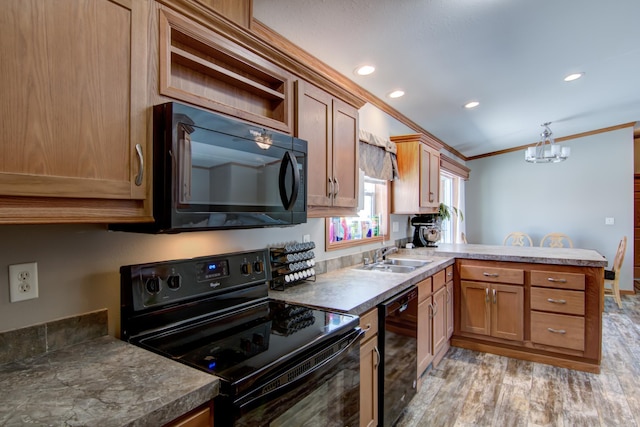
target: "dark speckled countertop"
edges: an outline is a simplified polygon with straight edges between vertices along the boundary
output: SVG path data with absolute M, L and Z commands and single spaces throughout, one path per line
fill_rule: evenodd
M 0 333 L 0 426 L 99 426 L 103 427 L 142 426 L 160 426 L 209 401 L 219 393 L 219 378 L 106 335 L 106 310 L 93 313 Z
M 425 248 L 403 249 L 388 258 L 397 258 L 428 259 L 432 262 L 409 273 L 395 273 L 360 270 L 356 266 L 337 270 L 317 276 L 316 282 L 306 282 L 289 287 L 283 291 L 271 290 L 270 297 L 288 302 L 335 310 L 360 315 L 396 294 L 454 263 L 456 258 L 564 265 L 595 267 L 606 267 L 607 262 L 606 258 L 594 250 L 585 249 L 522 247 L 466 244 L 466 245 L 441 244 L 438 248 Z

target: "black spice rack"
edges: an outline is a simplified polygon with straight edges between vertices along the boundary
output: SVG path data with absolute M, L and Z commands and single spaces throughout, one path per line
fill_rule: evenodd
M 276 290 L 284 290 L 286 286 L 292 285 L 309 280 L 315 281 L 315 255 L 313 251 L 315 244 L 314 242 L 291 242 L 269 248 L 272 278 L 270 288 Z

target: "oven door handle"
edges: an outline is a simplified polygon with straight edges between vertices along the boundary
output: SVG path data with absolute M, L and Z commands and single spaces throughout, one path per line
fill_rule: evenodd
M 248 393 L 241 398 L 234 402 L 237 407 L 241 409 L 250 405 L 257 400 L 273 394 L 290 385 L 301 381 L 332 362 L 351 349 L 354 345 L 358 345 L 365 333 L 366 332 L 358 327 L 333 345 L 340 345 L 342 348 L 326 359 L 305 371 L 303 367 L 311 362 L 319 355 L 315 354 L 306 359 L 301 361 L 278 376 L 267 383 Z M 290 380 L 286 379 L 295 375 L 296 371 L 302 372 Z
M 279 173 L 279 183 L 280 197 L 283 205 L 286 210 L 290 210 L 293 206 L 298 196 L 298 191 L 300 183 L 300 174 L 298 168 L 298 164 L 294 154 L 293 156 L 290 151 L 286 151 L 281 162 Z M 285 181 L 287 169 L 287 165 L 291 165 L 294 178 L 291 189 L 292 193 L 290 198 L 287 197 L 287 190 Z

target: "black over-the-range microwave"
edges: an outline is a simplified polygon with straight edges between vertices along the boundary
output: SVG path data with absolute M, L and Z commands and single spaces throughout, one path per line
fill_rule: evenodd
M 307 222 L 307 142 L 291 136 L 200 109 L 174 102 L 154 106 L 153 116 L 153 223 L 137 224 L 114 224 L 109 227 L 115 230 L 160 233 L 174 233 L 186 231 L 249 228 L 292 225 Z

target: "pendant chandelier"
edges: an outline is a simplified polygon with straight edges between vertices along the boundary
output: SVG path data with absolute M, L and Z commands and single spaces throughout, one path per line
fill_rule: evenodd
M 566 160 L 570 155 L 570 147 L 565 147 L 555 142 L 550 129 L 549 126 L 552 122 L 548 122 L 541 125 L 545 128 L 540 135 L 542 140 L 534 146 L 527 148 L 525 152 L 525 161 L 532 163 L 556 163 Z

